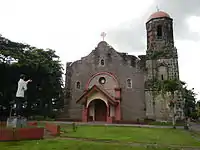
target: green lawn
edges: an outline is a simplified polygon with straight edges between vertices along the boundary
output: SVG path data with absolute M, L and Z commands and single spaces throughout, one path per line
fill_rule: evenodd
M 134 142 L 151 143 L 155 143 L 167 145 L 175 145 L 200 146 L 200 143 L 196 138 L 192 137 L 190 133 L 185 131 L 181 129 L 170 129 L 152 128 L 148 128 L 128 127 L 120 127 L 106 126 L 108 127 L 100 126 L 78 126 L 76 133 L 72 131 L 72 126 L 61 126 L 62 133 L 61 136 L 79 137 L 86 138 L 106 139 L 113 140 L 118 140 L 122 142 Z
M 62 135 L 61 133 L 61 138 L 48 139 L 42 140 L 31 141 L 11 142 L 0 142 L 0 149 L 5 150 L 47 150 L 89 150 L 100 150 L 104 149 L 108 150 L 173 150 L 172 149 L 166 148 L 167 147 L 171 147 L 172 145 L 187 146 L 200 146 L 200 142 L 196 139 L 191 136 L 192 134 L 183 130 L 178 129 L 142 128 L 134 127 L 130 127 L 98 126 L 78 126 L 77 131 L 73 133 L 72 125 L 61 125 Z M 64 139 L 65 136 L 86 138 L 105 139 L 119 141 L 118 144 L 110 143 L 106 143 L 83 141 L 70 140 Z M 126 146 L 127 142 L 134 142 L 141 143 L 141 145 L 135 145 L 133 146 L 127 145 Z M 144 146 L 148 143 L 157 143 L 159 147 L 152 146 L 148 146 L 150 147 Z M 177 149 L 173 149 L 174 150 L 180 150 L 181 148 Z M 43 124 L 40 125 L 43 126 Z M 195 135 L 198 136 L 200 135 Z
M 171 150 L 167 148 L 166 148 L 144 147 L 146 146 L 137 147 L 133 147 L 125 145 L 109 144 L 102 143 L 86 142 L 77 141 L 61 140 L 42 140 L 38 141 L 32 141 L 10 142 L 0 143 L 0 146 L 1 150 L 104 150 L 102 149 L 109 150 Z M 180 149 L 175 149 L 178 150 Z M 174 148 L 173 150 L 175 150 Z

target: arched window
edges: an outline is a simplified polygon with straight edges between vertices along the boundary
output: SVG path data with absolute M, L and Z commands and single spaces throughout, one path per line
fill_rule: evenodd
M 127 79 L 127 88 L 132 88 L 132 80 L 131 79 Z
M 105 64 L 105 63 L 104 59 L 102 59 L 101 58 L 100 63 L 103 67 Z
M 159 40 L 162 36 L 162 27 L 163 26 L 159 25 L 157 27 L 157 38 L 159 38 Z
M 168 71 L 167 67 L 162 65 L 162 67 L 161 65 L 158 69 L 158 74 L 159 80 L 167 80 L 169 76 L 170 77 L 173 75 L 170 75 L 170 71 L 168 74 Z
M 76 88 L 79 89 L 80 89 L 80 85 L 81 86 L 79 81 L 77 81 L 76 84 Z

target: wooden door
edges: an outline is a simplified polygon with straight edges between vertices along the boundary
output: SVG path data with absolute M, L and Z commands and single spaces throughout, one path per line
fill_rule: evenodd
M 107 111 L 107 107 L 104 101 L 100 100 L 95 100 L 95 121 L 106 121 Z

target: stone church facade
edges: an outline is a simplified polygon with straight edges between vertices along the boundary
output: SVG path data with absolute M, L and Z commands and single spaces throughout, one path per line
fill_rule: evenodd
M 177 51 L 174 46 L 173 27 L 173 20 L 166 12 L 158 11 L 151 15 L 146 23 L 147 43 L 146 55 L 141 55 L 137 57 L 126 53 L 117 52 L 114 48 L 104 41 L 101 41 L 93 51 L 89 55 L 74 62 L 68 62 L 66 66 L 65 95 L 65 103 L 64 110 L 59 118 L 65 118 L 71 120 L 82 120 L 83 122 L 94 121 L 104 121 L 110 123 L 117 121 L 129 121 L 142 120 L 146 118 L 160 120 L 169 120 L 170 116 L 170 112 L 168 106 L 168 100 L 163 100 L 162 96 L 158 94 L 156 96 L 152 91 L 150 81 L 155 78 L 162 80 L 179 78 L 178 59 Z M 177 110 L 179 118 L 183 117 L 183 105 L 180 101 L 177 105 Z M 181 99 L 178 93 L 177 95 L 177 99 Z

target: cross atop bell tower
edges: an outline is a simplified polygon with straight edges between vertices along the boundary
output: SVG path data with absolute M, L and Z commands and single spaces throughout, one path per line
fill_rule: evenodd
M 106 34 L 107 33 L 103 32 L 102 31 L 101 36 L 103 38 L 103 42 L 104 41 Z
M 159 8 L 157 4 L 156 9 L 156 11 L 159 12 Z

